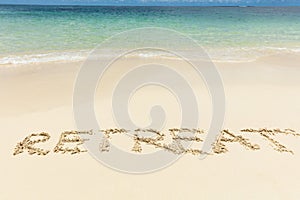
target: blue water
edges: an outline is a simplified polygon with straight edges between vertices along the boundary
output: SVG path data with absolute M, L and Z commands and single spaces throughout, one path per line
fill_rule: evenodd
M 206 50 L 213 59 L 247 59 L 269 54 L 292 52 L 296 53 L 300 51 L 300 7 L 184 7 L 105 7 L 97 6 L 93 7 L 85 6 L 33 6 L 1 5 L 0 10 L 0 57 L 5 57 L 6 61 L 2 59 L 2 63 L 15 59 L 32 58 L 38 56 L 49 55 L 55 57 L 57 52 L 66 52 L 65 55 L 78 58 L 84 58 L 83 54 L 72 54 L 72 52 L 84 52 L 92 49 L 105 39 L 120 32 L 130 29 L 144 27 L 160 27 L 173 29 L 193 38 Z

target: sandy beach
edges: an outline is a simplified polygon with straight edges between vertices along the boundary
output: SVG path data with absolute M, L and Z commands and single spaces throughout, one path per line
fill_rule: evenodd
M 200 161 L 197 156 L 186 155 L 169 167 L 159 171 L 141 176 L 120 173 L 103 166 L 86 153 L 78 155 L 65 155 L 53 153 L 53 148 L 56 144 L 62 131 L 77 130 L 73 119 L 72 98 L 75 81 L 82 62 L 69 62 L 67 63 L 50 63 L 0 67 L 0 74 L 0 111 L 1 151 L 0 155 L 1 163 L 1 186 L 0 199 L 108 199 L 166 199 L 236 199 L 297 199 L 299 195 L 300 177 L 298 166 L 300 159 L 300 138 L 295 136 L 275 136 L 277 140 L 293 151 L 294 155 L 284 152 L 277 152 L 271 147 L 269 142 L 261 137 L 248 134 L 243 135 L 252 142 L 260 145 L 261 149 L 257 151 L 247 150 L 239 144 L 228 144 L 229 152 L 212 156 Z M 300 132 L 299 118 L 300 108 L 300 59 L 298 55 L 286 54 L 260 58 L 252 62 L 214 62 L 223 80 L 226 98 L 226 115 L 223 127 L 239 135 L 241 129 L 250 128 L 288 128 Z M 49 141 L 38 146 L 52 151 L 47 156 L 30 155 L 26 152 L 13 157 L 13 152 L 16 145 L 30 133 L 48 132 L 52 137 Z M 203 101 L 199 101 L 202 107 L 203 116 L 200 128 L 207 130 L 210 121 L 209 96 L 203 89 L 203 83 L 194 77 L 193 71 L 182 67 L 182 73 L 188 77 L 193 88 Z M 137 122 L 143 125 L 149 122 L 144 113 L 149 102 L 157 100 L 141 95 L 136 97 L 136 101 L 141 103 L 134 104 L 132 112 Z M 100 98 L 98 107 L 99 119 L 105 122 L 107 127 L 114 126 L 110 115 L 101 115 L 112 110 L 108 105 L 109 99 L 102 98 L 101 94 L 97 94 Z M 121 61 L 120 65 L 125 66 L 122 70 L 112 69 L 108 72 L 109 76 L 103 80 L 103 89 L 109 93 L 110 89 L 126 67 Z M 167 117 L 170 122 L 168 126 L 175 126 L 178 121 L 176 117 L 177 109 Z M 156 93 L 164 103 L 164 91 L 149 88 L 150 93 Z M 174 61 L 166 61 L 173 67 L 180 68 L 180 62 Z M 145 62 L 133 58 L 126 63 Z M 166 109 L 172 112 L 173 103 Z

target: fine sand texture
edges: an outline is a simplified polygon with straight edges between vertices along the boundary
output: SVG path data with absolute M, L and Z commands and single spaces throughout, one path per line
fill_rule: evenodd
M 0 138 L 1 181 L 0 199 L 26 199 L 30 200 L 65 199 L 228 199 L 299 199 L 300 175 L 298 167 L 300 160 L 300 137 L 293 135 L 275 134 L 271 136 L 294 153 L 276 151 L 268 139 L 257 134 L 243 133 L 242 129 L 278 128 L 283 129 L 291 129 L 300 134 L 300 56 L 290 54 L 265 57 L 252 62 L 214 62 L 223 80 L 226 102 L 226 110 L 223 129 L 246 138 L 252 143 L 260 146 L 259 150 L 250 150 L 238 143 L 226 143 L 227 152 L 211 155 L 202 160 L 191 154 L 185 155 L 171 166 L 155 172 L 141 175 L 135 175 L 118 172 L 103 165 L 87 153 L 71 155 L 52 152 L 62 132 L 76 129 L 72 108 L 74 84 L 78 73 L 83 62 L 37 64 L 17 66 L 4 66 L 0 68 Z M 192 67 L 182 61 L 162 58 L 127 58 L 116 62 L 106 72 L 95 93 L 95 110 L 97 118 L 103 123 L 104 128 L 115 128 L 111 105 L 113 89 L 124 73 L 132 67 L 146 63 L 161 62 L 172 67 L 187 79 L 195 92 L 200 112 L 199 127 L 186 127 L 208 130 L 212 114 L 210 98 L 202 79 L 198 77 Z M 178 127 L 180 112 L 176 99 L 166 90 L 157 86 L 142 87 L 129 101 L 131 119 L 141 126 L 146 126 L 150 123 L 149 112 L 151 106 L 159 104 L 166 109 L 166 128 Z M 50 153 L 44 156 L 30 155 L 26 152 L 13 156 L 15 146 L 31 133 L 47 132 L 51 137 L 47 142 L 35 145 L 40 148 L 49 149 Z M 116 144 L 120 143 L 120 148 L 130 152 L 133 146 L 126 146 L 116 138 Z M 154 150 L 148 147 L 149 152 Z

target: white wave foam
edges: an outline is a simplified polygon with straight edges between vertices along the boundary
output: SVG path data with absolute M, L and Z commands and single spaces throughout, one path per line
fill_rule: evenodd
M 80 61 L 86 59 L 88 55 L 89 51 L 80 51 L 76 52 L 61 52 L 45 53 L 41 54 L 23 55 L 13 55 L 7 56 L 0 58 L 0 65 L 14 65 L 35 64 L 41 63 L 56 62 L 61 62 Z
M 210 48 L 206 49 L 206 50 L 212 60 L 216 61 L 225 62 L 249 62 L 254 61 L 262 57 L 275 55 L 280 54 L 297 54 L 297 56 L 300 52 L 300 48 L 277 47 L 240 47 L 238 48 L 234 48 L 212 49 Z
M 231 48 L 204 48 L 204 49 L 212 60 L 216 61 L 229 62 L 246 62 L 255 60 L 261 57 L 276 54 L 294 53 L 299 54 L 300 52 L 300 48 L 276 47 L 255 47 L 251 48 L 247 47 Z M 56 52 L 39 54 L 23 55 L 11 55 L 0 58 L 0 65 L 7 66 L 16 66 L 28 64 L 35 64 L 53 62 L 69 62 L 84 61 L 89 56 L 90 50 L 81 50 L 83 51 Z M 176 58 L 176 56 L 166 51 L 137 51 L 139 52 L 132 53 L 125 56 L 126 57 L 152 58 L 166 57 L 167 58 Z M 199 58 L 199 55 L 195 52 L 191 50 L 190 52 L 195 59 Z M 111 51 L 107 51 L 108 54 Z

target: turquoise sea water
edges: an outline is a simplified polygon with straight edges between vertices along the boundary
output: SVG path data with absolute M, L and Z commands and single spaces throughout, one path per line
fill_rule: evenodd
M 295 53 L 300 52 L 300 7 L 113 7 L 63 6 L 25 6 L 1 5 L 0 10 L 0 64 L 52 61 L 63 59 L 84 59 L 88 51 L 92 49 L 105 39 L 120 32 L 130 29 L 144 27 L 160 27 L 173 29 L 193 38 L 204 48 L 213 59 L 220 60 L 245 60 L 276 53 Z

